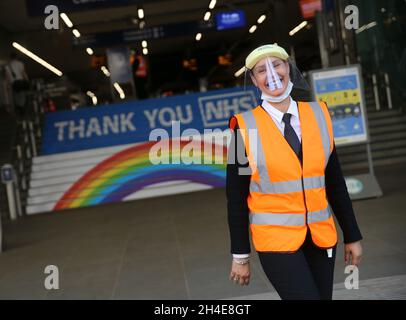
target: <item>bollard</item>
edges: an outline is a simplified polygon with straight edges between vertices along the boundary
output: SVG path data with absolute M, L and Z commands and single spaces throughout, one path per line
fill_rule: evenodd
M 1 169 L 1 179 L 3 184 L 5 184 L 9 209 L 10 217 L 11 221 L 17 219 L 17 213 L 16 200 L 15 196 L 16 196 L 14 187 L 15 175 L 13 168 L 10 164 L 4 164 Z

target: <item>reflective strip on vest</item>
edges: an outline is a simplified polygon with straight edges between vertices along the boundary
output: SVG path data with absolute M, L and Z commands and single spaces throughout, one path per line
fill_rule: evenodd
M 315 177 L 307 177 L 303 179 L 304 185 L 304 189 L 309 189 L 324 188 L 325 186 L 325 176 L 317 176 Z
M 258 126 L 256 125 L 256 121 L 254 115 L 252 111 L 242 113 L 248 132 L 249 148 L 255 162 L 255 166 L 258 168 L 258 172 L 260 177 L 260 181 L 261 187 L 260 185 L 261 192 L 265 192 L 265 190 L 275 190 L 271 183 L 267 169 L 265 168 L 266 164 L 264 151 L 263 151 L 261 139 L 258 133 Z M 263 169 L 259 170 L 258 163 L 265 165 Z M 255 132 L 250 131 L 255 129 Z M 253 136 L 253 133 L 257 133 Z
M 305 218 L 304 214 L 279 213 L 251 213 L 249 216 L 251 224 L 258 225 L 268 225 L 289 226 L 305 226 Z
M 250 213 L 249 218 L 251 224 L 258 225 L 266 225 L 289 226 L 304 226 L 306 223 L 304 214 L 284 213 Z M 329 219 L 331 215 L 331 209 L 329 205 L 326 209 L 307 213 L 307 222 L 312 223 L 324 221 Z
M 303 191 L 301 179 L 281 182 L 270 182 L 269 174 L 266 168 L 265 155 L 262 146 L 261 138 L 256 131 L 257 135 L 250 134 L 250 130 L 258 130 L 253 112 L 249 111 L 242 114 L 248 131 L 248 137 L 250 150 L 257 167 L 260 178 L 260 184 L 252 180 L 250 184 L 250 192 L 260 192 L 266 194 L 280 194 L 292 192 L 301 192 Z M 330 143 L 328 130 L 324 133 L 327 134 L 327 139 L 323 134 L 320 123 L 324 124 L 324 129 L 327 130 L 327 126 L 324 120 L 319 118 L 320 114 L 323 118 L 324 116 L 318 104 L 317 107 L 312 109 L 318 109 L 319 113 L 315 112 L 319 127 L 322 134 L 323 144 L 323 148 L 325 152 L 327 151 L 326 159 L 328 160 L 328 156 L 330 149 Z M 323 188 L 325 187 L 325 179 L 323 175 L 318 177 L 308 177 L 303 179 L 304 189 Z M 259 168 L 257 163 L 262 163 L 263 167 Z
M 250 185 L 250 192 L 260 192 L 266 194 L 280 194 L 292 192 L 303 192 L 302 183 L 302 179 L 289 181 L 281 182 L 272 182 L 268 184 L 261 186 L 256 182 L 252 181 Z M 325 176 L 318 176 L 316 177 L 308 177 L 303 179 L 304 189 L 307 190 L 307 189 L 324 188 L 325 186 Z
M 318 102 L 308 102 L 311 107 L 315 116 L 319 128 L 323 146 L 325 158 L 325 168 L 327 165 L 330 153 L 330 135 L 327 127 L 327 123 L 323 112 Z
M 330 218 L 331 214 L 332 214 L 332 210 L 329 204 L 328 207 L 326 209 L 318 211 L 308 212 L 308 214 L 307 219 L 308 223 L 312 223 L 324 221 Z

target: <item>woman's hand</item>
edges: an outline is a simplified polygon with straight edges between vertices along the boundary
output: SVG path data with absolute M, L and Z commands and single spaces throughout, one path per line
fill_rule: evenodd
M 232 265 L 229 279 L 237 284 L 244 285 L 248 285 L 250 280 L 250 264 L 249 262 L 243 265 L 239 264 L 234 261 L 232 261 Z
M 361 261 L 362 255 L 362 248 L 361 243 L 362 242 L 358 241 L 357 242 L 349 243 L 345 244 L 345 250 L 344 248 L 345 254 L 345 263 L 348 265 L 350 262 L 351 259 L 351 265 L 354 265 L 358 267 Z

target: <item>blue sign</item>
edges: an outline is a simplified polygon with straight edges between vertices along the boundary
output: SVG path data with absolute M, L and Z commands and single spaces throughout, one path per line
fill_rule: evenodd
M 365 117 L 364 94 L 361 84 L 361 73 L 359 65 L 347 66 L 311 71 L 311 76 L 314 96 L 317 100 L 321 100 L 327 103 L 332 120 L 336 145 L 352 144 L 367 141 L 368 137 Z
M 236 10 L 234 11 L 224 12 L 216 14 L 216 18 L 217 30 L 221 30 L 235 28 L 245 27 L 246 25 L 246 21 L 245 14 L 243 10 Z
M 194 128 L 200 133 L 204 133 L 204 129 L 226 129 L 230 117 L 235 114 L 249 110 L 257 105 L 257 96 L 254 88 L 250 87 L 245 91 L 241 88 L 228 89 L 156 99 L 150 99 L 139 101 L 133 101 L 94 108 L 88 108 L 46 114 L 43 136 L 42 154 L 50 154 L 82 150 L 118 145 L 149 141 L 150 132 L 155 129 L 166 129 L 173 138 L 179 136 L 179 132 L 173 132 L 173 121 L 179 121 L 181 132 L 185 129 Z

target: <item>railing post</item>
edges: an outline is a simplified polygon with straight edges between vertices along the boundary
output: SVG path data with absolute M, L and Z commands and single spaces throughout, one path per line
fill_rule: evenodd
M 385 82 L 386 92 L 388 104 L 388 108 L 391 109 L 392 109 L 392 102 L 390 86 L 390 82 L 389 78 L 388 73 L 384 73 Z
M 16 147 L 18 164 L 19 172 L 21 174 L 23 174 L 24 171 L 24 167 L 22 153 L 21 145 L 17 145 Z
M 32 121 L 29 121 L 28 126 L 29 124 L 29 132 L 31 143 L 32 153 L 34 157 L 37 156 L 37 151 L 35 138 L 33 125 Z
M 379 111 L 380 109 L 379 93 L 378 90 L 377 79 L 376 74 L 372 74 L 373 88 L 374 92 L 374 96 L 375 100 L 376 110 Z

